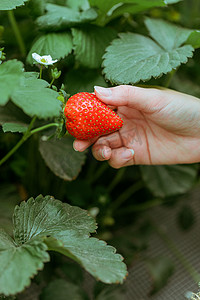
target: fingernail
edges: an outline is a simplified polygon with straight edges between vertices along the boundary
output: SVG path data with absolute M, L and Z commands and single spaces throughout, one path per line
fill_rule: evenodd
M 75 147 L 73 143 L 73 148 L 77 153 L 78 151 Z
M 105 160 L 110 154 L 111 150 L 109 149 L 103 149 L 102 152 L 102 156 Z
M 128 149 L 122 153 L 122 158 L 125 159 L 131 159 L 132 158 L 134 154 L 134 150 L 132 149 Z
M 97 93 L 103 96 L 109 97 L 110 95 L 111 97 L 112 92 L 110 88 L 105 88 L 97 86 L 94 87 L 94 88 Z

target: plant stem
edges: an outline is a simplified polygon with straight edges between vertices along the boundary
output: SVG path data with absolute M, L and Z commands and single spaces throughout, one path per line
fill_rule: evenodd
M 17 144 L 0 160 L 0 166 L 10 158 L 18 149 L 29 137 L 35 133 L 36 133 L 43 130 L 50 128 L 48 127 L 56 126 L 56 127 L 60 125 L 57 123 L 53 123 L 45 125 L 35 129 L 31 130 L 32 127 L 34 122 L 35 122 L 36 117 L 34 117 L 31 122 L 27 130 L 24 134 L 23 136 Z
M 39 78 L 42 79 L 42 64 L 40 67 L 40 73 Z
M 168 73 L 164 86 L 164 87 L 168 88 L 169 87 L 174 76 L 177 70 L 175 69 L 174 69 L 169 73 Z
M 116 175 L 109 185 L 107 189 L 108 192 L 110 193 L 116 186 L 121 180 L 121 179 L 123 176 L 126 170 L 125 166 L 123 169 L 122 167 L 119 171 L 118 170 Z
M 143 181 L 140 181 L 136 182 L 136 183 L 132 185 L 121 194 L 119 196 L 112 204 L 111 206 L 111 210 L 115 210 L 119 208 L 122 204 L 136 192 L 141 189 L 141 188 L 145 186 L 144 185 Z
M 25 134 L 29 133 L 34 124 L 37 117 L 38 116 L 34 116 L 30 123 L 28 127 L 27 132 L 25 132 Z
M 53 83 L 54 83 L 55 79 L 56 78 L 53 78 L 49 86 L 49 88 L 51 88 Z
M 103 173 L 108 167 L 108 165 L 106 161 L 105 163 L 103 163 L 99 169 L 98 169 L 93 177 L 93 178 L 90 179 L 90 183 L 94 183 Z
M 21 34 L 17 23 L 15 18 L 13 10 L 9 10 L 11 11 L 8 11 L 8 17 L 14 33 L 18 44 L 19 46 L 22 57 L 25 57 L 26 55 L 26 50 L 24 42 Z
M 163 199 L 156 198 L 152 200 L 141 204 L 137 204 L 131 205 L 127 207 L 120 209 L 119 213 L 120 215 L 129 213 L 138 212 L 150 209 L 151 208 L 162 205 L 164 203 Z
M 45 130 L 51 127 L 55 127 L 53 126 L 57 127 L 60 125 L 57 123 L 51 123 L 46 125 L 45 125 L 35 129 L 30 132 L 30 136 L 31 135 L 35 133 L 39 132 L 43 130 Z
M 176 245 L 169 237 L 165 232 L 164 230 L 163 230 L 156 224 L 151 219 L 152 226 L 153 224 L 154 229 L 159 236 L 168 248 L 182 265 L 196 283 L 199 283 L 200 281 L 200 275 L 196 270 L 185 257 L 181 252 Z
M 36 116 L 34 116 L 29 125 L 29 126 L 27 130 L 22 137 L 18 143 L 0 160 L 0 166 L 12 156 L 18 149 L 27 139 L 29 137 L 30 131 L 36 119 Z
M 26 140 L 27 138 L 25 134 L 18 143 L 0 160 L 0 166 L 12 156 L 18 149 Z

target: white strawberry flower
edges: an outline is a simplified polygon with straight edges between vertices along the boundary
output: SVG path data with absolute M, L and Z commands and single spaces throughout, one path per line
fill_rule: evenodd
M 36 53 L 32 53 L 32 56 L 34 60 L 38 63 L 42 65 L 49 66 L 47 65 L 52 65 L 58 61 L 59 60 L 53 60 L 51 56 L 52 55 L 48 55 L 40 56 L 40 55 Z

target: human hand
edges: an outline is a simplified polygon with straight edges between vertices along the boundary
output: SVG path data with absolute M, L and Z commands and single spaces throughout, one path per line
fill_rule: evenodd
M 107 88 L 95 87 L 95 95 L 103 102 L 112 107 L 124 121 L 123 127 L 118 131 L 105 136 L 102 136 L 96 139 L 86 141 L 74 140 L 74 149 L 81 152 L 93 144 L 92 151 L 95 158 L 101 161 L 107 160 L 110 165 L 115 168 L 136 164 L 170 164 L 191 163 L 200 162 L 200 100 L 192 96 L 167 89 L 142 88 L 125 85 L 112 88 Z

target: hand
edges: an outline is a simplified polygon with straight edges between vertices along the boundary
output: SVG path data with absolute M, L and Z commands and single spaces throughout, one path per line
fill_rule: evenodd
M 123 127 L 117 132 L 88 141 L 74 140 L 74 149 L 78 151 L 83 151 L 94 143 L 92 150 L 94 157 L 98 160 L 102 161 L 107 160 L 110 165 L 115 168 L 136 164 L 170 164 L 191 163 L 200 162 L 200 100 L 192 96 L 166 89 L 158 89 L 142 88 L 125 85 L 112 88 L 107 88 L 96 87 L 95 92 L 96 96 L 102 101 L 113 108 L 124 121 Z

